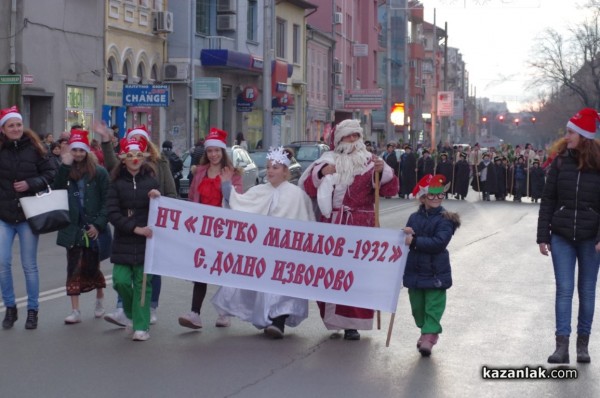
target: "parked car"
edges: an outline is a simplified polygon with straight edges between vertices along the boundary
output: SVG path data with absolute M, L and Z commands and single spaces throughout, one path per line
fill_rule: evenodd
M 303 172 L 309 167 L 311 163 L 320 158 L 322 154 L 330 150 L 329 146 L 323 143 L 314 141 L 296 141 L 291 143 L 287 146 L 293 149 L 295 153 L 295 157 L 297 161 L 301 164 Z
M 269 151 L 267 150 L 255 150 L 248 153 L 259 169 L 259 183 L 267 183 L 266 174 L 267 159 L 266 157 Z M 298 181 L 302 173 L 302 167 L 298 161 L 293 157 L 292 157 L 290 166 L 289 167 L 290 175 L 289 182 L 296 185 L 298 184 Z
M 401 149 L 397 148 L 395 149 L 394 150 L 395 154 L 398 161 L 399 162 L 402 155 L 405 152 L 404 149 Z M 384 151 L 379 154 L 379 157 L 383 158 L 387 151 Z
M 225 149 L 232 162 L 234 167 L 243 169 L 243 193 L 253 186 L 259 184 L 259 169 L 245 149 L 239 146 L 235 145 Z M 182 155 L 183 163 L 183 177 L 180 181 L 180 187 L 179 194 L 181 198 L 188 199 L 190 181 L 188 177 L 191 166 L 191 156 L 188 150 Z

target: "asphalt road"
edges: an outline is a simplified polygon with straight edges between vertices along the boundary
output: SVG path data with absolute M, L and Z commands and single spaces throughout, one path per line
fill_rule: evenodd
M 216 313 L 208 300 L 217 288 L 210 287 L 202 316 L 205 327 L 199 331 L 179 327 L 176 317 L 189 310 L 192 286 L 189 282 L 164 277 L 158 323 L 151 328 L 151 340 L 141 343 L 132 342 L 122 330 L 93 317 L 94 293 L 81 297 L 83 323 L 71 326 L 64 325 L 63 320 L 71 308 L 64 291 L 65 250 L 54 246 L 54 234 L 42 236 L 40 246 L 41 300 L 39 329 L 34 331 L 24 330 L 24 288 L 19 260 L 16 252 L 13 269 L 21 316 L 12 330 L 0 330 L 0 396 L 4 398 L 21 397 L 324 397 L 530 397 L 600 396 L 600 380 L 597 376 L 600 359 L 600 341 L 593 335 L 590 343 L 591 365 L 575 364 L 574 346 L 571 350 L 571 368 L 579 371 L 577 380 L 487 380 L 482 377 L 484 365 L 489 369 L 539 367 L 551 370 L 545 359 L 553 350 L 554 306 L 554 281 L 550 259 L 539 254 L 535 240 L 537 205 L 529 203 L 479 202 L 472 192 L 467 201 L 445 201 L 446 208 L 461 213 L 463 224 L 450 244 L 454 285 L 448 292 L 447 308 L 442 322 L 444 330 L 431 358 L 422 358 L 414 347 L 419 333 L 412 320 L 406 291 L 401 291 L 390 347 L 385 346 L 390 314 L 382 314 L 382 329 L 363 333 L 360 341 L 347 342 L 323 328 L 315 302 L 310 304 L 310 317 L 298 327 L 287 329 L 284 340 L 272 341 L 250 325 L 234 319 L 231 328 L 214 328 Z M 381 200 L 381 224 L 383 228 L 401 228 L 416 206 L 415 202 L 396 198 Z M 106 303 L 109 308 L 115 301 L 115 292 L 109 287 L 106 291 Z M 111 266 L 106 261 L 102 268 L 109 277 Z

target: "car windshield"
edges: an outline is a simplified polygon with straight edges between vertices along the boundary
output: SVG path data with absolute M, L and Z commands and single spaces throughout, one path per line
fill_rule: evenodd
M 262 152 L 253 152 L 249 153 L 250 156 L 256 165 L 260 168 L 266 168 L 267 159 L 266 157 L 268 153 L 269 152 L 264 152 L 260 151 Z
M 296 159 L 299 161 L 313 161 L 318 159 L 319 157 L 319 148 L 315 146 L 302 146 L 297 149 L 296 154 Z

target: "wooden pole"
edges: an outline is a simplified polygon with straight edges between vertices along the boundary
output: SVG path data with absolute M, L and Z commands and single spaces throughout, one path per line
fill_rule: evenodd
M 391 316 L 389 325 L 388 330 L 386 342 L 386 347 L 389 347 L 390 342 L 393 328 L 394 320 L 395 322 L 395 313 L 392 313 Z
M 375 185 L 375 200 L 374 207 L 375 225 L 376 229 L 380 227 L 379 214 L 379 201 L 380 197 L 379 195 L 380 183 L 380 179 L 379 172 L 375 171 L 374 181 Z M 380 330 L 381 328 L 381 311 L 377 309 L 377 329 Z

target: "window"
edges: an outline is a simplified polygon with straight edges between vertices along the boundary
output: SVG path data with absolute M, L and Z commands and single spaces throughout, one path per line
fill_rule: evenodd
M 286 32 L 286 21 L 278 18 L 276 24 L 276 56 L 280 58 L 285 58 Z
M 292 62 L 295 64 L 300 64 L 301 34 L 300 26 L 295 24 L 293 26 L 293 51 L 292 58 L 293 56 Z
M 254 41 L 258 40 L 257 36 L 258 14 L 258 7 L 257 0 L 248 0 L 247 24 L 247 40 Z
M 95 100 L 95 90 L 92 88 L 72 86 L 67 86 L 66 108 L 65 121 L 65 129 L 69 130 L 72 125 L 80 125 L 85 129 L 90 129 L 94 118 Z
M 210 33 L 210 0 L 196 0 L 196 33 L 200 34 L 209 35 Z

